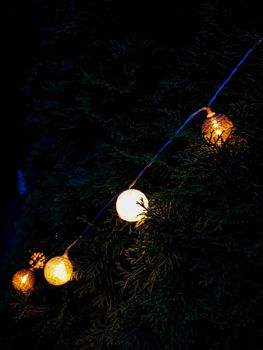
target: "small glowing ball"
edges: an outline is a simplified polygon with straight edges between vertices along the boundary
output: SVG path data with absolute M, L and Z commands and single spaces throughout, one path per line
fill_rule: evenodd
M 146 208 L 148 208 L 148 200 L 146 196 L 141 191 L 134 189 L 128 189 L 120 194 L 117 199 L 116 204 L 116 209 L 119 216 L 122 219 L 129 222 L 135 222 L 141 220 L 145 215 L 147 211 Z
M 61 256 L 56 256 L 52 258 L 45 264 L 44 271 L 44 276 L 48 283 L 53 285 L 56 286 L 62 285 L 66 283 L 72 278 L 73 270 L 73 266 L 71 262 L 66 254 L 65 254 Z
M 12 280 L 13 287 L 18 291 L 25 293 L 29 292 L 33 287 L 35 282 L 35 278 L 33 270 L 29 269 L 21 269 L 14 274 Z
M 220 146 L 227 140 L 231 133 L 234 126 L 230 119 L 225 115 L 221 114 L 216 114 L 212 113 L 211 117 L 208 116 L 207 118 L 203 123 L 201 131 L 203 136 L 205 140 L 213 144 L 219 145 Z
M 36 252 L 31 255 L 31 257 L 29 263 L 33 269 L 43 269 L 47 259 L 44 254 L 45 253 L 40 252 Z

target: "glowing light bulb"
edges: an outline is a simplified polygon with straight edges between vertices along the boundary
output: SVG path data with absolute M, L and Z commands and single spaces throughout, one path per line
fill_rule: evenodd
M 210 143 L 215 144 L 221 146 L 229 137 L 230 136 L 234 126 L 231 120 L 225 115 L 221 114 L 217 114 L 213 112 L 210 110 L 205 121 L 203 123 L 201 131 L 204 138 L 204 139 Z
M 134 189 L 128 189 L 120 194 L 117 199 L 116 204 L 116 209 L 119 216 L 122 219 L 129 222 L 135 222 L 141 220 L 145 215 L 147 211 L 148 205 L 148 200 L 146 196 L 141 191 Z
M 21 269 L 14 274 L 12 280 L 13 287 L 18 291 L 22 292 L 23 293 L 28 293 L 33 287 L 35 282 L 35 278 L 34 273 L 32 269 Z
M 73 267 L 71 262 L 66 254 L 65 254 L 61 256 L 56 256 L 50 259 L 46 264 L 44 268 L 44 276 L 48 283 L 49 283 L 56 286 L 62 285 L 68 282 L 72 277 L 73 271 Z

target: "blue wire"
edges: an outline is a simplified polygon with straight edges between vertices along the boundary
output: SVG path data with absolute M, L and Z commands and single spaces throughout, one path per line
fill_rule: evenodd
M 185 121 L 174 133 L 171 137 L 159 150 L 152 158 L 148 164 L 143 168 L 132 183 L 130 184 L 129 189 L 133 187 L 136 183 L 138 180 L 144 173 L 153 163 L 166 148 L 171 144 L 173 140 L 181 131 L 193 118 L 195 116 L 200 112 L 203 110 L 206 110 L 205 106 L 197 111 L 191 114 Z
M 214 95 L 211 99 L 208 104 L 208 107 L 210 107 L 212 103 L 213 103 L 217 96 L 225 86 L 231 79 L 234 74 L 237 70 L 244 62 L 247 58 L 258 45 L 262 42 L 263 38 L 260 38 L 253 47 L 247 51 L 247 52 L 241 60 L 231 72 L 229 76 L 228 77 L 218 89 Z
M 198 110 L 190 115 L 188 117 L 185 121 L 173 134 L 169 139 L 155 154 L 146 166 L 141 170 L 137 176 L 130 185 L 129 188 L 130 189 L 135 185 L 138 180 L 144 173 L 154 162 L 165 149 L 171 144 L 174 139 L 184 128 L 197 114 L 204 110 L 207 110 L 207 107 L 203 107 Z M 247 52 L 238 64 L 237 64 L 228 77 L 218 89 L 214 95 L 208 103 L 209 108 L 218 95 L 225 86 L 231 79 L 234 74 L 252 52 L 263 40 L 261 37 L 252 48 L 247 51 Z M 76 240 L 67 247 L 66 252 L 68 252 L 70 248 L 78 242 L 83 236 L 85 234 L 89 231 L 92 226 L 99 218 L 103 213 L 117 197 L 120 193 L 116 193 L 107 203 L 96 215 L 92 221 L 83 231 Z

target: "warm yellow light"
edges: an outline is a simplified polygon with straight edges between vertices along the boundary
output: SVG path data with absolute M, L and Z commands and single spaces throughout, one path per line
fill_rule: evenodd
M 141 191 L 134 189 L 128 189 L 120 194 L 117 199 L 116 204 L 116 209 L 119 216 L 122 219 L 129 222 L 135 222 L 141 220 L 145 215 L 147 211 L 146 208 L 148 208 L 148 200 L 146 196 Z
M 40 252 L 36 252 L 32 254 L 29 263 L 33 269 L 43 269 L 47 259 L 44 254 L 45 253 Z
M 35 278 L 33 270 L 29 269 L 22 269 L 18 271 L 13 275 L 12 282 L 14 288 L 19 291 L 25 293 L 29 292 L 33 287 L 35 282 Z
M 28 275 L 24 275 L 21 279 L 21 283 L 24 284 L 25 284 L 28 279 Z
M 62 285 L 66 283 L 72 278 L 73 270 L 73 266 L 71 262 L 66 254 L 65 254 L 61 256 L 56 256 L 52 258 L 45 264 L 44 271 L 44 276 L 48 283 L 49 283 L 56 286 Z
M 232 122 L 226 115 L 220 114 L 216 114 L 212 112 L 212 113 L 208 114 L 207 118 L 204 122 L 202 126 L 202 130 L 201 131 L 204 138 L 209 142 L 220 146 L 227 140 L 230 135 L 232 131 L 234 126 Z

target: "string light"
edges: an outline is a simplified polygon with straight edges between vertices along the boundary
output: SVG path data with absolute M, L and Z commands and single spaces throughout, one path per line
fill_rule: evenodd
M 129 222 L 135 222 L 140 220 L 144 217 L 147 212 L 148 204 L 148 200 L 144 193 L 136 189 L 128 189 L 120 194 L 117 199 L 116 204 L 116 209 L 119 216 L 122 219 Z
M 18 291 L 23 293 L 27 293 L 31 291 L 33 289 L 35 281 L 35 277 L 34 272 L 32 268 L 27 268 L 29 269 L 22 269 L 18 271 L 13 275 L 12 280 L 12 284 L 14 288 Z
M 141 219 L 146 215 L 148 206 L 148 199 L 141 191 L 132 189 L 139 179 L 145 172 L 155 161 L 166 148 L 171 144 L 174 139 L 196 115 L 203 111 L 207 111 L 207 118 L 203 123 L 201 130 L 203 137 L 208 141 L 221 146 L 230 136 L 234 126 L 228 117 L 222 114 L 217 114 L 211 111 L 210 106 L 224 87 L 231 79 L 234 74 L 252 52 L 263 40 L 261 37 L 247 52 L 234 68 L 228 77 L 218 89 L 209 102 L 207 107 L 203 107 L 192 113 L 178 129 L 174 132 L 170 138 L 158 151 L 152 158 L 148 164 L 142 169 L 132 183 L 130 184 L 129 189 L 113 196 L 110 200 L 97 214 L 92 221 L 83 231 L 78 238 L 69 245 L 63 255 L 53 257 L 45 264 L 44 271 L 44 276 L 48 283 L 57 286 L 65 284 L 72 279 L 73 273 L 73 266 L 68 257 L 68 251 L 90 230 L 92 226 L 117 197 L 116 206 L 116 210 L 120 218 L 129 222 L 135 222 Z M 33 268 L 20 270 L 13 276 L 12 283 L 15 288 L 23 292 L 27 292 L 33 287 L 35 278 L 34 277 Z
M 55 286 L 59 286 L 64 284 L 71 280 L 73 275 L 73 266 L 71 262 L 68 257 L 67 250 L 63 255 L 59 256 L 56 256 L 52 258 L 45 264 L 44 271 L 44 276 L 47 282 Z
M 234 127 L 233 123 L 232 122 L 226 115 L 222 114 L 217 114 L 213 112 L 212 112 L 210 108 L 207 108 L 207 119 L 203 122 L 201 130 L 204 139 L 210 143 L 220 146 L 228 139 L 231 134 Z
M 25 268 L 18 271 L 13 275 L 12 280 L 12 284 L 15 289 L 20 292 L 25 293 L 29 293 L 33 289 L 35 281 L 35 270 L 38 269 L 43 269 L 46 261 L 47 260 L 43 252 L 36 252 L 31 255 L 29 262 L 30 268 Z

